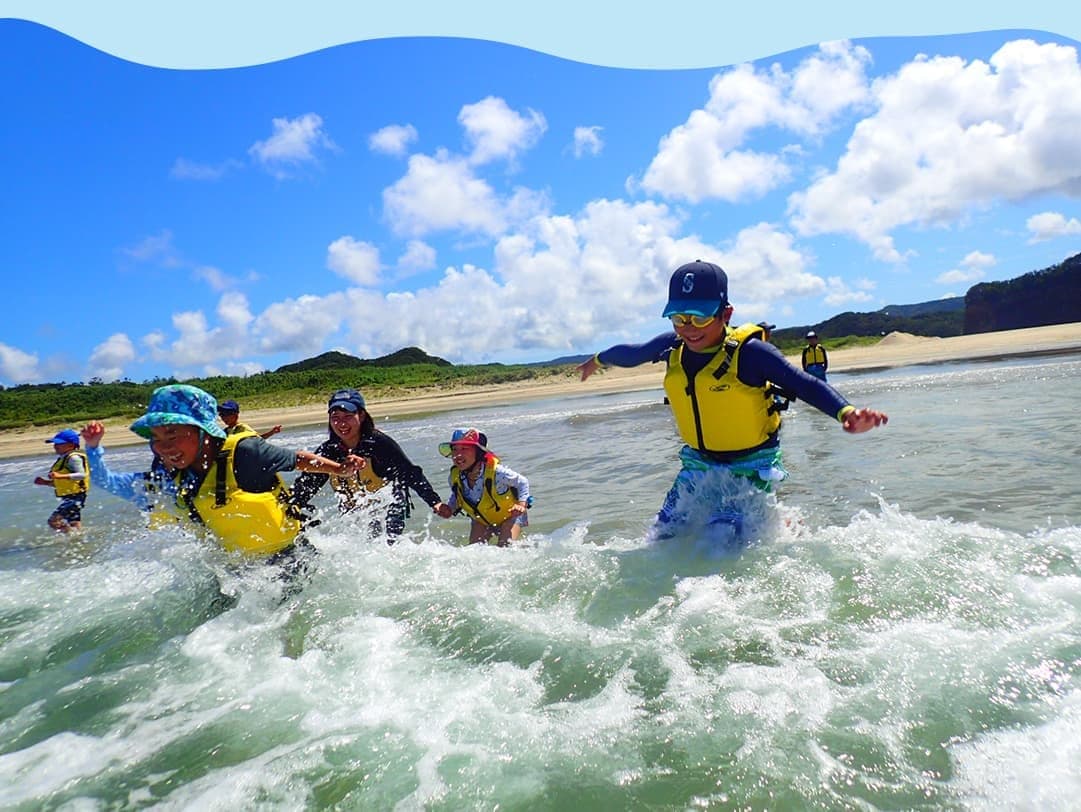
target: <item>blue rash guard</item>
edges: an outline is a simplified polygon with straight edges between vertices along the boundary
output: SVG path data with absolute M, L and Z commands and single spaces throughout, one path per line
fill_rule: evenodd
M 773 344 L 750 338 L 739 353 L 737 377 L 744 384 L 754 387 L 764 386 L 767 381 L 781 387 L 792 395 L 835 419 L 840 419 L 840 413 L 850 402 L 829 385 L 792 365 Z M 611 347 L 597 354 L 597 359 L 605 366 L 634 367 L 646 363 L 667 362 L 669 354 L 681 341 L 674 332 L 670 331 L 659 335 L 644 344 L 624 344 Z M 698 353 L 685 348 L 683 353 L 684 367 L 689 377 L 695 375 L 714 358 L 714 353 Z
M 709 535 L 721 527 L 729 540 L 742 541 L 759 533 L 764 519 L 764 501 L 760 498 L 788 475 L 782 466 L 779 438 L 776 433 L 760 445 L 738 456 L 719 461 L 716 456 L 684 445 L 679 455 L 682 466 L 656 517 L 652 534 L 655 539 L 670 538 L 692 523 L 701 522 Z M 762 387 L 769 383 L 783 388 L 788 393 L 839 421 L 849 402 L 829 385 L 789 363 L 774 345 L 751 337 L 743 345 L 738 356 L 737 379 L 747 386 Z M 680 343 L 678 336 L 670 330 L 643 344 L 624 344 L 611 347 L 597 354 L 596 359 L 603 365 L 629 367 L 669 360 L 669 355 Z M 688 378 L 692 378 L 715 358 L 715 352 L 697 353 L 685 347 L 681 357 Z M 732 485 L 738 481 L 750 484 L 750 491 Z

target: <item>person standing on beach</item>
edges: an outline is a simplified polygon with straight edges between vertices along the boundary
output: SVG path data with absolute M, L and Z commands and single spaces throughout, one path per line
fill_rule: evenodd
M 218 403 L 218 415 L 225 425 L 225 431 L 227 435 L 242 432 L 255 432 L 252 428 L 245 423 L 239 421 L 240 405 L 234 400 L 226 400 Z M 259 433 L 264 440 L 279 433 L 283 430 L 281 425 L 275 425 L 265 432 Z
M 607 365 L 630 367 L 663 360 L 668 368 L 663 385 L 684 445 L 679 454 L 682 466 L 654 522 L 654 537 L 667 539 L 686 524 L 698 490 L 708 491 L 705 480 L 722 474 L 746 483 L 762 495 L 771 491 L 774 484 L 788 477 L 782 465 L 779 437 L 781 418 L 771 392 L 771 382 L 838 421 L 847 433 L 862 433 L 888 422 L 886 413 L 854 406 L 826 383 L 792 366 L 777 348 L 762 339 L 762 328 L 755 324 L 728 327 L 733 309 L 729 302 L 727 275 L 718 265 L 700 260 L 681 266 L 671 275 L 668 300 L 662 315 L 671 319 L 674 328 L 641 345 L 616 345 L 598 353 L 578 367 L 583 381 Z M 725 505 L 712 506 L 708 524 L 729 524 L 739 538 L 744 532 L 741 516 Z
M 240 432 L 228 436 L 216 420 L 217 407 L 214 397 L 197 387 L 178 384 L 160 387 L 153 392 L 146 413 L 132 424 L 131 431 L 148 440 L 156 458 L 149 472 L 121 473 L 111 471 L 104 460 L 105 449 L 100 445 L 106 429 L 100 421 L 91 421 L 83 430 L 92 481 L 97 486 L 150 511 L 153 523 L 172 523 L 209 532 L 228 551 L 278 564 L 293 572 L 306 567 L 299 554 L 311 548 L 302 538 L 300 516 L 291 508 L 289 494 L 279 472 L 296 470 L 351 474 L 360 462 L 351 456 L 335 461 L 302 450 L 292 451 L 266 442 L 254 432 Z
M 819 339 L 815 331 L 808 331 L 805 337 L 808 343 L 802 350 L 802 366 L 805 372 L 825 382 L 828 366 L 828 356 L 825 348 L 819 344 Z
M 500 463 L 499 459 L 487 447 L 487 436 L 473 428 L 462 428 L 453 430 L 450 441 L 439 445 L 438 450 L 445 457 L 451 457 L 453 464 L 449 477 L 451 495 L 447 504 L 437 511 L 444 519 L 462 511 L 471 518 L 469 544 L 488 542 L 495 536 L 497 546 L 508 546 L 510 542 L 519 538 L 524 527 L 528 525 L 528 508 L 532 503 L 528 479 Z
M 84 507 L 90 485 L 86 454 L 79 450 L 80 436 L 74 429 L 64 429 L 45 442 L 52 445 L 57 458 L 46 477 L 35 477 L 34 484 L 53 487 L 60 503 L 48 518 L 48 525 L 55 530 L 65 533 L 81 529 L 81 512 Z
M 329 481 L 337 495 L 339 511 L 344 514 L 364 506 L 371 495 L 389 484 L 393 499 L 382 520 L 373 520 L 370 525 L 371 534 L 385 533 L 388 544 L 392 544 L 404 530 L 406 519 L 412 510 L 408 491 L 413 490 L 436 514 L 446 507 L 421 469 L 408 458 L 396 441 L 375 427 L 362 393 L 355 389 L 342 389 L 333 393 L 328 401 L 328 439 L 317 448 L 315 453 L 333 460 L 358 459 L 358 468 L 346 475 L 318 471 L 301 474 L 293 483 L 293 500 L 298 507 L 307 508 L 315 494 Z

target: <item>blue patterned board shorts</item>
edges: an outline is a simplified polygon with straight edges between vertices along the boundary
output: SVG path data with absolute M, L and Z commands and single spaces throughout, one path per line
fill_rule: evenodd
M 753 452 L 736 460 L 724 463 L 716 461 L 685 445 L 679 454 L 682 465 L 656 517 L 652 534 L 655 539 L 670 538 L 685 531 L 693 533 L 700 531 L 736 542 L 755 536 L 764 523 L 767 500 L 763 497 L 772 492 L 773 484 L 784 480 L 788 475 L 782 465 L 780 447 Z
M 56 516 L 70 523 L 81 521 L 81 511 L 85 504 L 86 498 L 86 494 L 73 494 L 61 498 L 60 503 L 54 511 L 52 516 Z

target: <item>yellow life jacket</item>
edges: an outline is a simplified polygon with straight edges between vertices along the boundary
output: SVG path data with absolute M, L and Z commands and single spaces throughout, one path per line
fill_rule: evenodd
M 500 494 L 496 492 L 494 483 L 496 470 L 499 459 L 490 452 L 484 455 L 483 487 L 481 499 L 476 506 L 472 504 L 465 498 L 465 486 L 463 473 L 455 465 L 451 470 L 451 487 L 459 507 L 466 515 L 491 527 L 498 527 L 510 516 L 509 510 L 518 500 L 517 490 L 511 487 L 504 493 Z
M 286 548 L 293 543 L 301 528 L 299 518 L 289 504 L 289 491 L 281 477 L 277 475 L 278 485 L 270 492 L 254 493 L 241 490 L 236 480 L 233 462 L 235 447 L 242 440 L 259 435 L 251 431 L 228 435 L 196 493 L 186 493 L 180 482 L 181 473 L 174 474 L 179 494 L 175 503 L 170 508 L 174 518 L 203 525 L 219 539 L 226 550 L 254 556 L 269 556 Z M 157 522 L 152 515 L 152 525 Z
M 825 364 L 827 359 L 825 348 L 821 344 L 813 346 L 808 345 L 804 347 L 802 361 L 804 366 L 815 364 Z
M 375 473 L 372 466 L 372 460 L 368 457 L 362 457 L 366 464 L 353 475 L 343 476 L 332 474 L 328 478 L 333 489 L 342 496 L 352 499 L 358 494 L 364 492 L 376 492 L 386 484 L 386 480 Z
M 239 421 L 231 427 L 224 427 L 224 430 L 227 435 L 236 434 L 247 432 L 254 432 L 253 428 L 242 422 Z
M 85 477 L 80 480 L 65 478 L 52 479 L 52 483 L 57 497 L 64 497 L 76 494 L 86 494 L 89 489 L 90 480 L 87 456 L 84 452 L 75 449 L 57 459 L 50 470 L 56 473 L 70 473 L 67 467 L 69 457 L 76 456 L 82 460 Z
M 713 359 L 689 381 L 682 365 L 683 343 L 674 349 L 669 357 L 664 386 L 681 438 L 688 446 L 706 452 L 730 453 L 753 449 L 763 444 L 779 430 L 781 422 L 769 386 L 753 387 L 740 382 L 737 377 L 739 354 L 746 341 L 752 337 L 762 338 L 763 330 L 752 322 L 727 331 L 723 346 L 716 353 Z

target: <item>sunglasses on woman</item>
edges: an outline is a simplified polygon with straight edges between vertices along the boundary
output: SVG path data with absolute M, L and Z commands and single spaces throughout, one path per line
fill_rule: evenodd
M 673 326 L 677 328 L 689 326 L 699 329 L 707 328 L 718 316 L 715 314 L 705 317 L 689 314 L 684 314 L 678 313 L 670 316 Z

